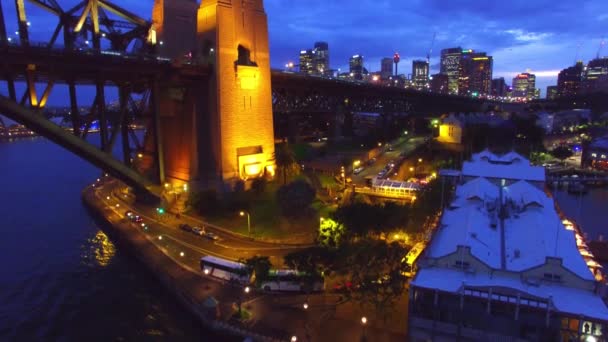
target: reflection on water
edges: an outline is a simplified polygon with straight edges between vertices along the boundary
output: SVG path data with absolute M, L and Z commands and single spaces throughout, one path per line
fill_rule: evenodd
M 81 190 L 99 175 L 99 171 L 72 154 L 41 138 L 0 143 L 0 261 L 0 341 L 223 341 L 227 339 L 206 331 L 184 311 L 142 264 L 116 247 L 92 220 L 81 202 Z
M 102 267 L 108 266 L 116 253 L 116 247 L 103 231 L 98 230 L 94 237 L 90 238 L 83 247 L 82 260 L 84 265 L 91 266 L 96 265 Z

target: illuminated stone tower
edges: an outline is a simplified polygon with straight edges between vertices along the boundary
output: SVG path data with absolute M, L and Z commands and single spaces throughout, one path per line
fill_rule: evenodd
M 161 56 L 174 58 L 182 56 L 193 50 L 195 46 L 196 38 L 196 13 L 198 5 L 197 0 L 155 0 L 154 2 L 152 18 L 154 30 L 156 31 L 156 38 L 159 43 L 158 48 Z
M 274 141 L 271 84 L 267 20 L 262 0 L 202 0 L 197 17 L 197 43 L 198 57 L 213 64 L 213 74 L 209 80 L 208 94 L 202 96 L 207 103 L 201 109 L 207 113 L 200 113 L 205 119 L 205 130 L 208 134 L 208 140 L 200 143 L 205 159 L 200 165 L 202 172 L 206 174 L 205 178 L 230 183 L 241 178 L 245 180 L 274 174 Z

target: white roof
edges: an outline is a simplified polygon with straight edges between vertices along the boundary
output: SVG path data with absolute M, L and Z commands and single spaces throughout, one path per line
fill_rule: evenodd
M 553 202 L 546 194 L 523 180 L 503 189 L 503 205 L 509 215 L 504 221 L 505 257 L 506 271 L 518 272 L 545 264 L 548 256 L 562 259 L 563 266 L 585 280 L 595 279 L 577 248 L 574 232 L 566 229 L 554 208 Z M 500 210 L 499 197 L 500 187 L 483 178 L 477 178 L 457 187 L 455 200 L 450 204 L 450 208 L 444 212 L 440 226 L 427 250 L 427 257 L 438 258 L 456 252 L 459 246 L 470 246 L 471 254 L 492 268 L 502 269 L 501 229 L 498 214 Z
M 545 182 L 545 168 L 530 165 L 530 161 L 515 152 L 511 152 L 501 156 L 498 156 L 486 150 L 472 156 L 472 161 L 464 162 L 462 170 L 463 176 L 508 179 L 510 179 Z
M 467 287 L 506 287 L 520 291 L 529 295 L 542 298 L 551 301 L 557 310 L 561 312 L 590 317 L 603 320 L 608 320 L 608 309 L 599 296 L 590 291 L 549 284 L 542 283 L 535 285 L 525 283 L 516 278 L 512 278 L 500 277 L 463 272 L 459 270 L 442 268 L 424 268 L 419 271 L 411 284 L 414 286 L 435 289 L 448 292 L 458 293 L 463 285 Z

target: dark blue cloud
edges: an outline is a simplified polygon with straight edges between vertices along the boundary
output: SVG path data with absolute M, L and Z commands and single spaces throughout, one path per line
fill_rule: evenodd
M 266 0 L 265 5 L 269 20 L 272 65 L 279 68 L 289 61 L 295 61 L 301 49 L 312 47 L 315 41 L 327 41 L 330 46 L 332 68 L 343 68 L 347 66 L 349 55 L 364 54 L 368 70 L 378 70 L 380 59 L 399 51 L 402 57 L 401 70 L 410 70 L 412 59 L 424 58 L 431 46 L 431 42 L 434 32 L 437 36 L 432 56 L 432 65 L 437 66 L 440 49 L 455 46 L 485 51 L 494 56 L 495 75 L 510 78 L 515 73 L 529 69 L 546 77 L 540 77 L 540 85 L 544 86 L 555 82 L 555 72 L 570 65 L 577 59 L 589 60 L 595 56 L 601 37 L 608 34 L 608 7 L 603 0 L 519 0 L 497 1 L 445 0 L 305 0 Z M 39 35 L 50 34 L 56 20 L 32 6 L 28 6 L 34 32 Z M 146 19 L 151 17 L 152 0 L 124 0 L 115 2 Z M 13 2 L 5 0 L 2 4 L 11 30 L 15 29 L 14 20 L 9 15 L 14 12 Z M 57 0 L 65 8 L 73 6 L 78 0 Z

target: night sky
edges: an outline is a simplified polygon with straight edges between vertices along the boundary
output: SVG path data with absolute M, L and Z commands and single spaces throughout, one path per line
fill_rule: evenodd
M 438 72 L 439 53 L 442 48 L 459 46 L 486 52 L 494 57 L 494 77 L 505 77 L 509 83 L 515 74 L 529 69 L 538 76 L 537 86 L 544 92 L 547 85 L 555 84 L 558 71 L 573 64 L 576 58 L 587 61 L 595 57 L 603 37 L 608 38 L 608 7 L 605 0 L 518 0 L 496 1 L 434 0 L 266 0 L 265 5 L 269 20 L 272 66 L 280 69 L 289 61 L 297 62 L 299 51 L 313 46 L 315 41 L 328 41 L 330 48 L 332 68 L 348 69 L 348 58 L 355 53 L 364 55 L 367 69 L 374 72 L 380 68 L 379 59 L 391 56 L 397 50 L 401 55 L 400 72 L 411 73 L 411 59 L 424 59 L 431 46 L 433 34 L 437 35 L 431 58 L 431 73 Z M 29 4 L 28 8 L 34 37 L 50 36 L 57 20 Z M 153 0 L 124 0 L 115 2 L 146 19 L 150 19 Z M 10 32 L 14 33 L 16 26 L 13 1 L 2 1 Z M 57 0 L 66 9 L 76 0 Z M 608 46 L 601 53 L 608 56 Z

